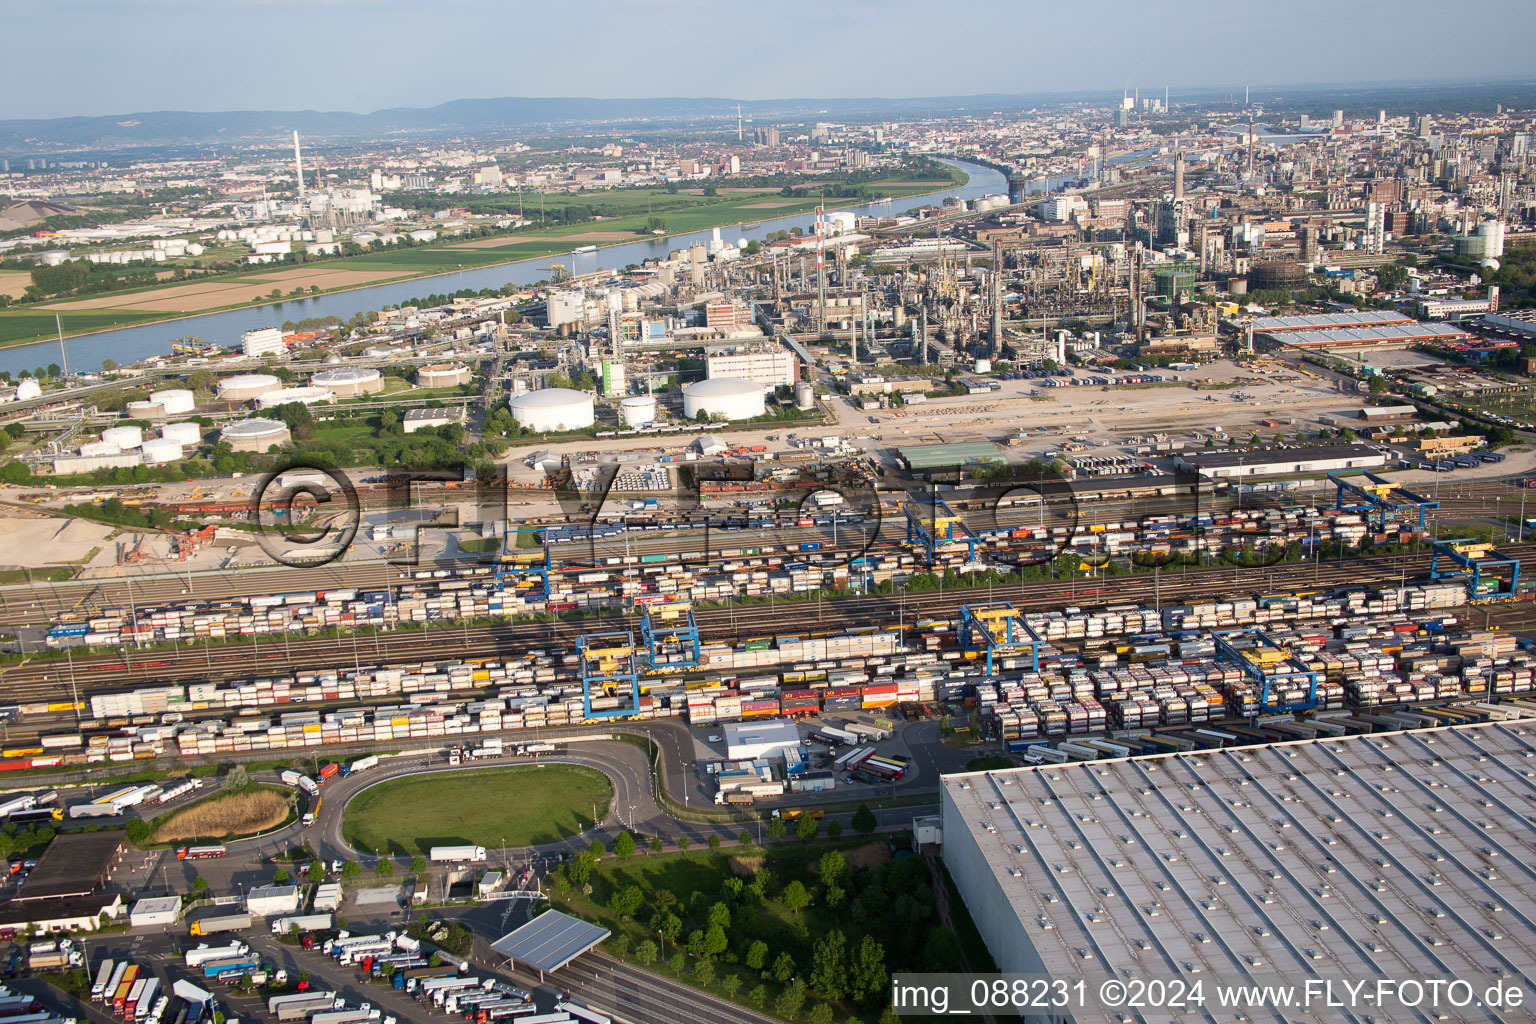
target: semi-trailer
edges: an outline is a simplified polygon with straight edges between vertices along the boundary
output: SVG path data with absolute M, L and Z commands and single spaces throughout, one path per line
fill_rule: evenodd
M 190 968 L 198 968 L 211 961 L 241 955 L 249 951 L 248 947 L 243 942 L 235 942 L 222 946 L 211 946 L 204 944 L 185 952 L 184 959 L 186 966 Z
M 487 854 L 486 848 L 482 846 L 460 845 L 456 846 L 434 846 L 429 849 L 429 860 L 434 863 L 455 863 L 478 862 L 486 860 Z
M 336 997 L 332 992 L 313 992 L 294 993 L 272 996 L 267 1000 L 268 1012 L 281 1021 L 303 1020 L 312 1013 L 335 1009 Z
M 192 922 L 189 933 L 192 937 L 207 936 L 222 932 L 242 930 L 251 928 L 252 920 L 250 913 L 239 913 L 213 916 Z
M 103 960 L 97 972 L 90 994 L 92 999 L 100 999 L 116 968 L 116 962 L 109 958 Z
M 253 953 L 209 962 L 203 965 L 203 977 L 216 980 L 228 977 L 237 977 L 251 971 L 257 970 L 261 967 L 260 959 Z
M 271 924 L 271 934 L 282 934 L 294 930 L 303 931 L 322 930 L 331 928 L 333 923 L 333 915 L 329 913 L 320 913 L 316 914 L 287 916 L 274 919 Z

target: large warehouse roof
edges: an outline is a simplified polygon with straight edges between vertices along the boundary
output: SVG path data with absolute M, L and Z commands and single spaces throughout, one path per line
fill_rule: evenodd
M 940 468 L 951 468 L 983 462 L 1000 462 L 1004 460 L 996 445 L 990 441 L 978 442 L 962 442 L 900 447 L 899 453 L 910 469 L 916 471 Z
M 95 832 L 65 832 L 56 837 L 39 858 L 37 864 L 13 898 L 17 901 L 43 899 L 57 897 L 79 897 L 92 893 L 103 884 L 121 848 L 125 834 L 123 830 L 114 829 Z
M 1255 318 L 1252 325 L 1255 333 L 1271 333 L 1280 331 L 1351 328 L 1371 326 L 1415 324 L 1412 318 L 1394 311 L 1358 311 L 1308 315 L 1261 317 Z
M 1410 322 L 1402 325 L 1383 325 L 1332 329 L 1255 332 L 1269 334 L 1289 345 L 1312 347 L 1394 344 L 1423 341 L 1446 342 L 1465 341 L 1470 337 L 1461 329 L 1442 323 L 1424 323 Z
M 491 948 L 509 959 L 542 972 L 556 971 L 609 936 L 608 930 L 555 910 L 549 910 L 491 944 Z
M 945 776 L 942 787 L 943 855 L 1002 972 L 1041 971 L 1058 977 L 1101 976 L 1213 978 L 1304 977 L 1389 978 L 1531 976 L 1536 970 L 1536 928 L 1521 897 L 1536 881 L 1530 855 L 1536 838 L 1536 726 L 1513 722 L 1411 732 L 1350 736 L 1272 745 Z M 1314 1005 L 1310 1012 L 1286 1012 L 1287 1020 L 1341 1020 L 1339 1009 Z

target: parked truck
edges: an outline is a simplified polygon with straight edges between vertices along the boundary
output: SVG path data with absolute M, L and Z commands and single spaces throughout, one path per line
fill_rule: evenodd
M 267 1000 L 268 1012 L 281 1021 L 303 1020 L 314 1012 L 330 1010 L 335 1008 L 336 997 L 332 992 L 313 992 L 291 993 L 271 997 Z
M 429 860 L 434 863 L 455 863 L 482 862 L 486 860 L 487 854 L 486 848 L 482 846 L 457 845 L 459 846 L 434 846 L 429 849 Z
M 192 922 L 189 934 L 194 937 L 211 935 L 222 932 L 243 930 L 251 927 L 252 919 L 250 913 L 242 913 L 219 915 L 205 918 Z
M 354 761 L 349 765 L 344 768 L 344 774 L 349 775 L 368 770 L 375 767 L 379 764 L 380 760 L 377 755 L 369 755 Z
M 276 934 L 282 934 L 295 930 L 301 931 L 322 930 L 332 928 L 333 916 L 329 913 L 287 916 L 274 919 L 271 924 L 271 933 Z
M 117 966 L 116 962 L 109 958 L 102 961 L 98 969 L 90 994 L 92 999 L 99 1000 L 101 997 Z
M 70 939 L 62 939 L 56 942 L 49 941 L 32 943 L 29 948 L 28 967 L 33 970 L 54 970 L 83 964 L 82 956 Z
M 216 980 L 237 978 L 249 972 L 259 970 L 261 966 L 260 959 L 254 954 L 248 953 L 242 955 L 208 962 L 203 965 L 202 971 L 205 978 Z
M 202 944 L 184 954 L 186 966 L 190 968 L 198 968 L 209 961 L 241 955 L 249 951 L 248 947 L 243 942 L 235 942 L 224 946 L 210 946 L 206 944 Z

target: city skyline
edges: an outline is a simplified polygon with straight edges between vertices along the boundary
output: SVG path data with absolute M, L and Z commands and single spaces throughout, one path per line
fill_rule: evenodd
M 13 38 L 45 39 L 63 22 L 88 27 L 69 37 L 71 58 L 62 71 L 57 47 L 25 47 L 8 55 L 16 79 L 37 85 L 10 91 L 0 103 L 0 119 L 39 119 L 161 111 L 312 110 L 366 113 L 393 107 L 420 108 L 467 97 L 558 97 L 903 98 L 1097 93 L 1139 88 L 1144 92 L 1230 89 L 1468 80 L 1466 64 L 1405 65 L 1402 53 L 1416 52 L 1440 7 L 1426 3 L 1336 5 L 1308 0 L 1282 11 L 1254 4 L 1194 3 L 1172 20 L 1165 9 L 1114 0 L 1089 10 L 1051 7 L 1029 12 L 988 0 L 949 5 L 940 15 L 907 0 L 876 6 L 862 3 L 826 8 L 797 2 L 777 11 L 748 13 L 689 0 L 606 0 L 588 5 L 576 39 L 566 9 L 520 11 L 510 17 L 484 0 L 454 0 L 441 10 L 447 26 L 460 17 L 479 27 L 471 45 L 448 33 L 438 37 L 453 53 L 491 38 L 483 59 L 447 59 L 428 36 L 404 33 L 420 16 L 396 0 L 337 0 L 305 5 L 287 0 L 233 0 L 194 8 L 180 0 L 152 0 L 131 10 L 102 0 L 68 0 L 12 13 Z M 1520 30 L 1487 33 L 1478 43 L 1477 81 L 1519 76 L 1528 70 Z M 1487 24 L 1529 28 L 1536 16 L 1517 0 L 1496 0 L 1479 10 Z M 204 53 L 246 74 L 213 73 Z M 853 62 L 846 54 L 867 46 L 876 60 Z M 920 30 L 923 17 L 938 20 L 937 33 Z M 420 49 L 401 50 L 405 38 L 427 41 Z

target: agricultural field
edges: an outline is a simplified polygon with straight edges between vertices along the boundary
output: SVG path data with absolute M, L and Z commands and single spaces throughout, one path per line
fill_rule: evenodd
M 356 849 L 408 856 L 427 853 L 433 845 L 525 846 L 558 841 L 591 828 L 594 810 L 599 821 L 604 817 L 613 794 L 608 779 L 593 769 L 573 765 L 551 764 L 516 766 L 434 773 L 385 782 L 364 790 L 348 802 L 343 819 L 343 838 Z
M 235 838 L 264 832 L 282 825 L 293 813 L 293 797 L 291 791 L 273 786 L 258 786 L 239 793 L 218 793 L 171 813 L 155 823 L 152 838 L 156 843 L 171 843 Z

